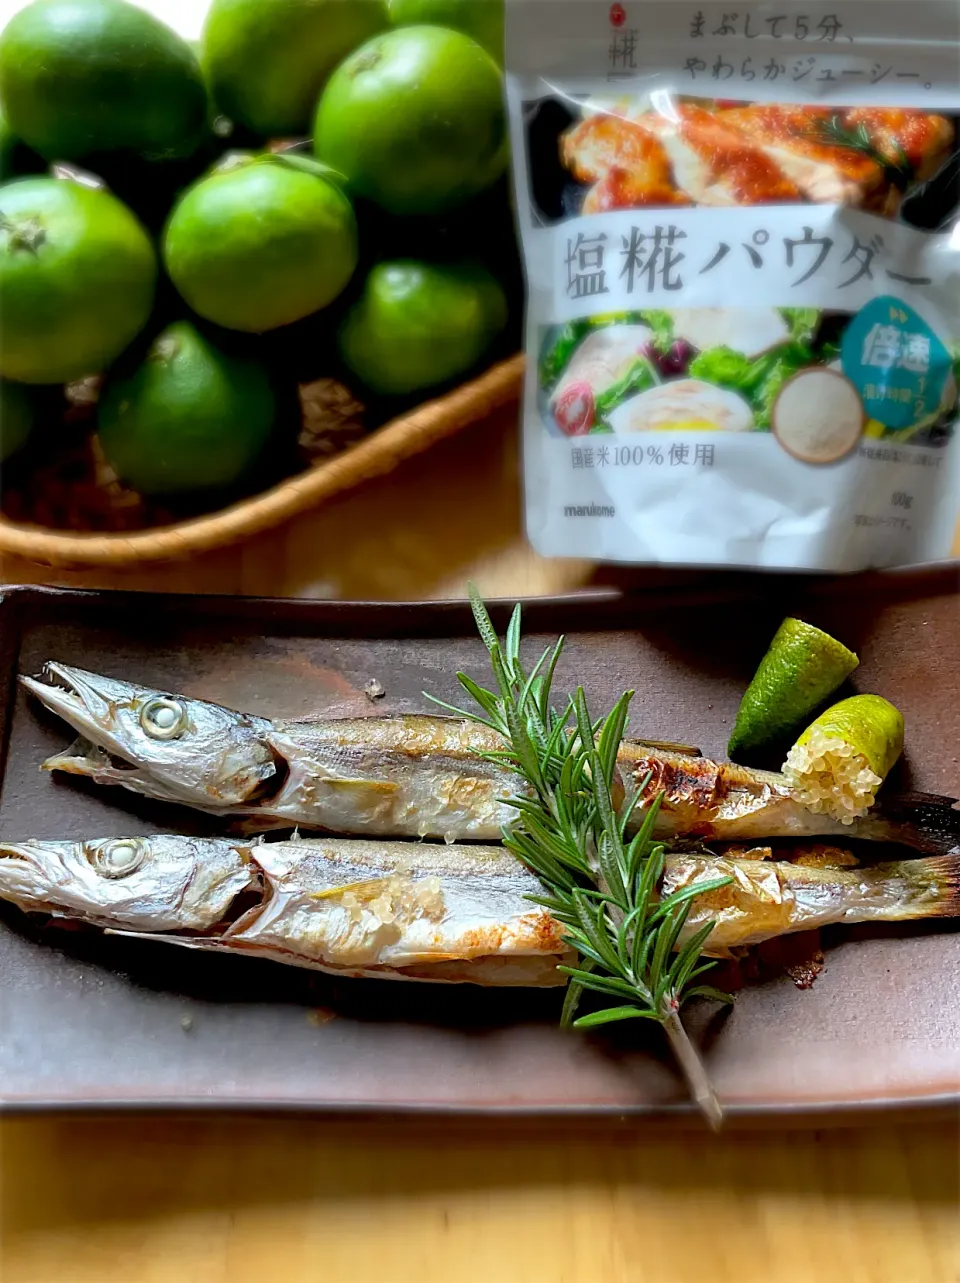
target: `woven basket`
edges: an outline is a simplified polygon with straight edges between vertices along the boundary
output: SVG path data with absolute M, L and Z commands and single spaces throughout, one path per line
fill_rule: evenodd
M 487 372 L 449 393 L 391 421 L 330 460 L 294 476 L 253 497 L 238 502 L 215 513 L 131 533 L 77 533 L 57 531 L 0 518 L 0 553 L 12 554 L 41 564 L 63 568 L 94 566 L 120 567 L 182 558 L 241 541 L 277 525 L 339 493 L 395 468 L 401 462 L 518 398 L 522 379 L 523 357 L 518 355 L 491 367 Z

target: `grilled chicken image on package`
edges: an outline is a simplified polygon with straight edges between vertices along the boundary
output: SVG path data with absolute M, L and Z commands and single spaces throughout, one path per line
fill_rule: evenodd
M 946 116 L 914 110 L 845 109 L 772 103 L 729 106 L 708 101 L 669 100 L 655 94 L 655 100 L 586 100 L 583 120 L 572 126 L 559 141 L 562 160 L 577 182 L 604 185 L 615 170 L 622 200 L 615 204 L 609 183 L 603 197 L 586 194 L 584 212 L 662 204 L 747 205 L 805 201 L 859 206 L 894 213 L 905 181 L 924 181 L 946 160 L 956 139 L 954 123 Z

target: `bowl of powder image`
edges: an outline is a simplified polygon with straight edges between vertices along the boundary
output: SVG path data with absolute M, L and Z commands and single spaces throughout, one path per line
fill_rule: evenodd
M 840 371 L 818 367 L 801 371 L 783 384 L 774 405 L 771 418 L 772 431 L 782 448 L 799 461 L 814 464 L 827 464 L 841 459 L 855 447 L 863 432 L 867 419 L 857 388 Z

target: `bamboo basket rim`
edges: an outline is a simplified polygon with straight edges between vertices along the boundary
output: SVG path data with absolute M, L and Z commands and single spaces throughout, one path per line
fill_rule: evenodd
M 131 533 L 70 533 L 0 518 L 0 551 L 40 564 L 63 568 L 93 566 L 119 568 L 160 561 L 178 560 L 244 540 L 280 524 L 339 493 L 392 470 L 403 461 L 519 398 L 525 359 L 519 354 L 491 366 L 487 371 L 450 392 L 392 420 L 324 464 L 307 469 L 250 498 L 243 499 L 219 511 L 168 525 Z

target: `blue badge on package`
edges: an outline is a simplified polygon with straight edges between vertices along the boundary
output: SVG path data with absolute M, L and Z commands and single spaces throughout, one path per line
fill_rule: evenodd
M 918 424 L 936 414 L 942 403 L 952 364 L 947 349 L 928 324 L 907 304 L 892 296 L 883 296 L 870 302 L 852 319 L 843 336 L 841 350 L 843 372 L 857 387 L 869 417 L 890 429 L 903 430 Z

